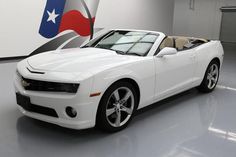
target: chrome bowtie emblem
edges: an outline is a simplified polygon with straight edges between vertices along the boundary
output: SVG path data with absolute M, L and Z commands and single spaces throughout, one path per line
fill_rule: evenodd
M 21 81 L 23 87 L 27 87 L 30 86 L 30 83 L 29 83 L 24 80 Z

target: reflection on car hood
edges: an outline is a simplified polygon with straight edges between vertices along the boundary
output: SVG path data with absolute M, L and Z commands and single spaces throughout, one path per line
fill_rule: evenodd
M 117 54 L 115 51 L 108 50 L 95 48 L 84 48 L 82 49 L 76 49 L 58 50 L 40 54 L 32 57 L 28 58 L 28 63 L 33 69 L 38 70 L 47 71 L 68 72 L 94 72 L 103 70 L 124 64 L 139 60 L 143 58 L 143 57 L 132 56 L 122 55 Z

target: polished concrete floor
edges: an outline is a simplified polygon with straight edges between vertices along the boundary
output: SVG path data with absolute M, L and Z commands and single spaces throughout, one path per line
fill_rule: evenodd
M 95 129 L 76 131 L 67 129 L 28 118 L 22 115 L 17 109 L 15 101 L 15 96 L 12 83 L 13 79 L 13 75 L 17 61 L 5 62 L 0 62 L 0 157 L 39 157 L 43 156 L 58 157 L 123 157 L 145 157 L 236 157 L 236 45 L 229 44 L 225 44 L 225 60 L 220 78 L 219 85 L 213 93 L 207 94 L 202 94 L 193 89 L 156 104 L 139 112 L 128 128 L 120 132 L 113 134 L 107 134 Z

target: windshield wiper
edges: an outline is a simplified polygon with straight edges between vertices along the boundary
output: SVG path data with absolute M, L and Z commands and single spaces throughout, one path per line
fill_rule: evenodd
M 131 53 L 127 53 L 125 54 L 129 55 L 142 56 L 144 56 L 138 53 L 133 52 Z
M 88 48 L 93 46 L 86 45 L 81 48 Z
M 125 55 L 126 53 L 122 51 L 118 50 L 115 50 L 111 49 L 111 50 L 116 52 L 118 54 Z
M 114 51 L 118 54 L 125 55 L 129 55 L 142 56 L 141 54 L 133 52 L 129 53 L 126 53 L 122 51 L 118 50 L 112 50 Z

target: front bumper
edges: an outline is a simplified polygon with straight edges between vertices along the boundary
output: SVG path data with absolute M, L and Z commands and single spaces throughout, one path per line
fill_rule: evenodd
M 20 76 L 16 75 L 14 83 L 15 91 L 21 95 L 26 96 L 30 98 L 30 103 L 40 106 L 50 108 L 55 110 L 58 116 L 59 117 L 54 117 L 34 112 L 31 112 L 18 105 L 19 110 L 25 115 L 32 118 L 40 120 L 58 125 L 63 127 L 75 129 L 83 129 L 90 128 L 95 126 L 97 109 L 101 97 L 89 97 L 90 92 L 89 85 L 91 88 L 92 81 L 89 80 L 84 82 L 79 88 L 76 94 L 63 93 L 49 92 L 45 92 L 33 91 L 25 90 L 22 85 Z M 66 113 L 65 110 L 67 106 L 75 108 L 77 112 L 77 116 L 74 118 L 69 117 Z M 29 73 L 23 75 L 34 75 Z

